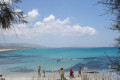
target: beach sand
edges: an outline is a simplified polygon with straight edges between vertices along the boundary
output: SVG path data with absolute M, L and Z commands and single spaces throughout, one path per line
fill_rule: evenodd
M 57 71 L 57 73 L 55 73 L 50 72 L 46 74 L 46 78 L 45 76 L 44 78 L 42 74 L 41 77 L 38 77 L 37 73 L 29 74 L 30 73 L 27 74 L 26 72 L 26 75 L 21 75 L 21 74 L 14 76 L 11 74 L 8 76 L 9 75 L 5 76 L 2 76 L 7 80 L 60 80 L 60 75 Z M 78 77 L 76 73 L 75 76 L 75 78 L 71 78 L 67 75 L 69 75 L 69 73 L 65 73 L 65 76 L 67 80 L 116 80 L 120 80 L 120 78 L 118 79 L 115 77 L 114 78 L 110 76 L 109 77 L 106 72 L 106 76 L 104 73 L 104 75 L 102 74 L 101 76 L 101 73 L 83 73 L 82 76 Z
M 7 51 L 16 50 L 14 49 L 0 49 L 0 52 Z
M 4 79 L 9 80 L 60 80 L 60 76 L 48 76 L 44 78 L 45 77 L 34 77 L 30 76 L 32 77 L 7 77 Z M 66 77 L 66 80 L 117 80 L 119 79 L 114 78 L 106 77 L 92 76 L 80 76 L 82 77 L 69 78 L 71 77 Z M 105 79 L 103 79 L 103 78 L 104 78 Z

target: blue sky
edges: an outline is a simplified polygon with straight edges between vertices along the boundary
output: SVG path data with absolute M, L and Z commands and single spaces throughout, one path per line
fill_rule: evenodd
M 99 47 L 114 46 L 112 45 L 116 42 L 114 40 L 117 36 L 118 38 L 118 33 L 106 28 L 109 27 L 113 21 L 109 20 L 112 16 L 110 18 L 109 15 L 101 16 L 100 15 L 104 13 L 104 10 L 102 9 L 106 9 L 101 5 L 94 5 L 96 4 L 98 0 L 28 0 L 22 0 L 22 3 L 17 4 L 27 17 L 30 23 L 28 24 L 22 24 L 16 25 L 15 23 L 13 30 L 9 31 L 3 31 L 5 37 L 5 41 L 2 36 L 1 34 L 0 37 L 0 43 L 29 43 L 42 45 L 52 47 Z M 18 37 L 17 39 L 15 32 L 17 33 Z M 18 9 L 15 11 L 19 11 Z

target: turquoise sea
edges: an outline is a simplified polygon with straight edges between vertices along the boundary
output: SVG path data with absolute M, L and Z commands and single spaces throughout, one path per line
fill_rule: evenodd
M 40 65 L 42 67 L 42 71 L 43 69 L 47 72 L 48 70 L 48 72 L 54 69 L 60 69 L 62 66 L 66 72 L 71 68 L 75 71 L 77 71 L 80 66 L 83 68 L 85 66 L 89 67 L 88 68 L 88 70 L 101 70 L 108 69 L 109 61 L 107 57 L 106 58 L 106 54 L 111 57 L 114 57 L 118 50 L 117 48 L 56 48 L 54 49 L 20 49 L 9 51 L 4 52 L 0 52 L 0 73 L 4 74 L 7 73 L 16 73 L 14 74 L 24 73 L 37 72 L 37 67 Z M 58 61 L 57 63 L 57 59 L 60 59 L 59 63 Z

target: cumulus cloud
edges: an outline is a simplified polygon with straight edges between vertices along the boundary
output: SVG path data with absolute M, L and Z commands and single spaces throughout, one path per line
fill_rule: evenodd
M 28 20 L 32 21 L 32 20 L 36 19 L 39 14 L 39 13 L 37 9 L 33 9 L 32 11 L 28 12 Z
M 50 15 L 50 16 L 43 19 L 44 22 L 47 22 L 55 20 L 55 16 L 54 15 Z
M 72 26 L 68 24 L 70 23 L 68 18 L 64 19 L 65 20 L 61 20 L 57 19 L 56 21 L 55 16 L 51 15 L 49 17 L 44 19 L 43 22 L 38 21 L 38 23 L 37 21 L 33 27 L 33 32 L 34 30 L 37 34 L 41 33 L 39 34 L 51 34 L 55 35 L 70 36 L 75 36 L 90 35 L 94 35 L 96 32 L 97 31 L 93 28 L 87 26 L 83 27 L 82 27 L 79 25 L 74 25 Z
M 41 21 L 37 21 L 36 23 L 31 26 L 33 27 L 29 27 L 29 25 L 25 24 L 14 25 L 16 26 L 14 28 L 18 36 L 20 36 L 33 37 L 42 35 L 47 34 L 52 35 L 67 36 L 81 36 L 88 35 L 92 35 L 96 34 L 96 30 L 94 28 L 87 26 L 81 26 L 77 24 L 71 25 L 70 22 L 70 18 L 67 18 L 63 20 L 57 19 L 56 18 L 52 13 L 50 16 L 46 17 Z M 28 12 L 28 17 L 32 19 L 33 19 L 37 18 L 35 17 L 38 16 L 39 12 L 38 14 L 37 10 L 33 10 L 30 12 Z M 10 34 L 6 33 L 6 35 L 13 35 L 14 33 L 14 31 L 12 31 L 10 32 L 8 33 Z M 33 16 L 32 14 L 33 12 Z

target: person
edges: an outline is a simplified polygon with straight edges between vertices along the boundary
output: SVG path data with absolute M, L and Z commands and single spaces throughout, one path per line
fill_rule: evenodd
M 57 58 L 57 62 L 60 62 L 58 60 Z
M 81 66 L 78 71 L 78 77 L 82 76 L 81 75 Z
M 72 69 L 70 69 L 70 78 L 73 78 L 74 77 L 74 73 Z
M 85 74 L 87 71 L 87 67 L 85 65 L 84 70 Z
M 41 66 L 38 66 L 38 76 L 42 77 L 41 76 Z
M 45 70 L 43 70 L 43 77 L 45 77 Z
M 60 71 L 61 79 L 62 80 L 64 80 L 64 71 L 62 67 Z
M 61 60 L 62 59 L 57 59 L 57 62 L 60 62 Z
M 6 79 L 2 77 L 2 74 L 0 74 L 0 80 L 4 80 Z
M 57 59 L 57 62 L 60 62 L 60 59 Z

